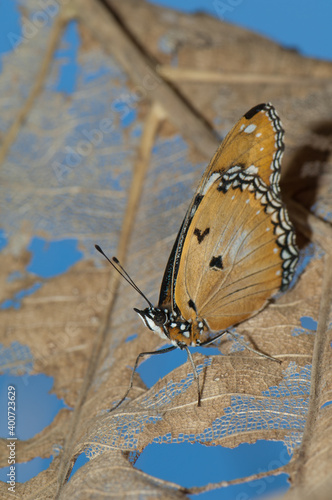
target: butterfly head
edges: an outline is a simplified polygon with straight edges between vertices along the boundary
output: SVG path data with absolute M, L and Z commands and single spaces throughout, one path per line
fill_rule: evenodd
M 192 325 L 193 326 L 191 321 L 186 321 L 183 317 L 178 317 L 176 313 L 172 312 L 165 308 L 165 309 L 153 307 L 148 307 L 147 309 L 141 310 L 134 308 L 135 312 L 137 312 L 147 328 L 156 333 L 162 338 L 172 342 L 172 344 L 182 348 L 186 345 L 199 345 L 200 341 L 196 339 L 193 343 Z
M 143 310 L 141 310 L 134 308 L 135 312 L 137 312 L 145 325 L 148 328 L 152 331 L 156 333 L 163 338 L 168 338 L 167 333 L 167 329 L 165 325 L 169 322 L 169 318 L 166 310 L 163 310 L 159 308 L 153 307 L 148 307 Z

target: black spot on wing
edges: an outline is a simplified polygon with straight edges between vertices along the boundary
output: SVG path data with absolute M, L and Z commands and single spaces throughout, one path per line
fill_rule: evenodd
M 188 302 L 188 306 L 191 308 L 197 313 L 196 305 L 195 304 L 192 300 L 191 298 Z
M 210 230 L 210 228 L 205 228 L 204 232 L 202 233 L 200 229 L 196 228 L 195 227 L 194 234 L 197 238 L 199 245 L 202 242 L 205 237 L 209 234 Z
M 223 267 L 222 256 L 220 255 L 216 257 L 214 255 L 212 258 L 209 265 L 210 267 L 216 269 L 214 270 L 223 269 Z
M 244 116 L 247 120 L 251 119 L 254 116 L 259 112 L 264 109 L 265 109 L 266 105 L 267 104 L 263 103 L 255 106 L 247 112 Z

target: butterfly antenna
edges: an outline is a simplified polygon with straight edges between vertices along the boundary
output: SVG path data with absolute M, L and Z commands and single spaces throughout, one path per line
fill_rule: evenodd
M 126 281 L 144 298 L 151 308 L 153 305 L 144 294 L 132 279 L 129 274 L 128 274 L 115 256 L 113 256 L 111 260 L 108 257 L 104 252 L 99 245 L 95 245 L 96 250 L 104 256 L 107 260 Z

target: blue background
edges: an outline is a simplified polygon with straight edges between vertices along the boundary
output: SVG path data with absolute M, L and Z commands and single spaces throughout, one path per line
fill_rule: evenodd
M 176 0 L 153 1 L 154 3 L 188 12 L 202 11 L 265 35 L 286 47 L 294 49 L 307 56 L 332 60 L 331 30 L 332 4 L 330 0 L 311 1 L 307 0 L 227 0 L 223 1 L 201 0 L 184 1 Z M 151 474 L 187 486 L 199 485 L 220 480 L 220 471 L 224 480 L 257 472 L 261 470 L 282 465 L 289 459 L 284 444 L 264 441 L 252 445 L 244 444 L 233 450 L 184 443 L 180 445 L 154 444 L 148 446 L 136 462 L 136 466 Z M 4 375 L 0 377 L 0 407 L 4 407 L 8 384 L 16 386 L 18 395 L 18 409 L 17 436 L 21 439 L 29 439 L 46 427 L 65 404 L 50 392 L 53 384 L 52 379 L 43 375 L 29 375 L 32 366 L 26 366 L 26 376 Z M 40 277 L 40 287 L 44 281 L 65 272 L 82 257 L 75 240 L 47 241 L 35 236 L 30 243 L 31 260 L 27 267 L 28 271 Z M 74 22 L 66 29 L 66 63 L 63 67 L 55 90 L 69 94 L 75 90 L 76 57 L 80 42 Z M 241 492 L 243 498 L 254 498 L 287 486 L 286 476 L 282 475 L 262 481 L 201 495 L 202 498 L 233 498 Z M 10 32 L 21 33 L 21 16 L 15 1 L 0 2 L 0 72 L 2 68 L 1 54 L 10 52 L 12 47 L 7 35 Z M 141 365 L 139 371 L 145 383 L 150 386 L 156 381 L 150 375 L 158 369 L 157 379 L 174 367 L 186 361 L 181 351 L 175 351 L 164 360 L 151 358 Z M 36 458 L 27 464 L 18 465 L 18 480 L 24 482 L 49 466 L 51 459 Z M 1 308 L 20 307 L 20 302 L 25 295 L 33 293 L 38 287 L 28 290 L 22 290 L 14 299 L 3 302 Z M 303 327 L 315 330 L 312 319 L 303 320 Z M 75 466 L 73 473 L 87 461 L 82 454 Z M 0 231 L 0 249 L 6 246 L 6 235 Z M 6 468 L 0 471 L 0 479 L 5 480 Z M 6 436 L 6 429 L 0 424 L 1 436 Z M 64 53 L 57 52 L 56 57 L 63 57 Z M 36 419 L 37 414 L 41 416 L 41 420 Z

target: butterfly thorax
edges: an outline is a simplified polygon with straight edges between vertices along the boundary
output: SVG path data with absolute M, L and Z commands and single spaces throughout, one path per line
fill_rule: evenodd
M 144 324 L 152 331 L 160 336 L 160 337 L 169 341 L 174 345 L 179 347 L 200 345 L 202 341 L 202 336 L 205 332 L 206 328 L 204 321 L 197 318 L 188 321 L 174 311 L 171 311 L 166 308 L 149 307 L 143 310 L 135 309 L 141 318 Z

